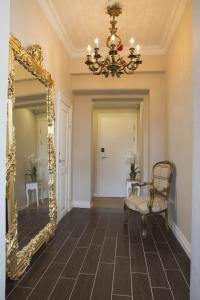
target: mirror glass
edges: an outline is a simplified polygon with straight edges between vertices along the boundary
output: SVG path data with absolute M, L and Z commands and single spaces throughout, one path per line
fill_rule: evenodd
M 35 77 L 15 60 L 15 79 L 14 83 L 15 99 L 13 114 L 13 120 L 16 142 L 16 173 L 14 187 L 14 197 L 18 213 L 18 234 L 19 250 L 23 248 L 48 222 L 49 224 L 49 210 L 48 197 L 49 191 L 48 184 L 49 180 L 48 161 L 48 141 L 47 137 L 48 131 L 47 113 L 46 92 L 46 87 Z

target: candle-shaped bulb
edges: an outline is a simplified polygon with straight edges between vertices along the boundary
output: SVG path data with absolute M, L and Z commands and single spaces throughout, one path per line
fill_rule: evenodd
M 91 46 L 89 44 L 87 48 L 88 54 L 89 55 L 91 55 Z
M 133 37 L 130 39 L 130 45 L 132 49 L 135 41 Z
M 141 49 L 140 45 L 137 45 L 136 48 L 136 53 L 139 54 L 140 53 L 140 49 Z
M 97 39 L 96 37 L 94 42 L 97 49 L 98 47 L 99 42 L 98 38 Z
M 111 43 L 114 44 L 115 44 L 115 35 L 112 35 L 111 38 Z

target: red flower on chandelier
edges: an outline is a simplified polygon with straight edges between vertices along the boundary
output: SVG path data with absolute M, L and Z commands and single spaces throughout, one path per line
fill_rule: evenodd
M 122 51 L 123 49 L 123 45 L 120 41 L 117 45 L 117 51 Z

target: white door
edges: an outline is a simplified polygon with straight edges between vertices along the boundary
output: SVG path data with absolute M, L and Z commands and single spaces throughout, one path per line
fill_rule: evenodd
M 126 180 L 128 177 L 130 166 L 127 159 L 127 155 L 131 151 L 135 153 L 137 152 L 137 114 L 131 113 L 114 113 L 110 114 L 100 114 L 98 118 L 98 131 L 97 154 L 97 193 L 96 193 L 98 197 L 124 197 L 126 194 Z
M 58 221 L 70 210 L 71 190 L 71 126 L 72 122 L 71 118 L 71 108 L 61 101 L 60 100 L 58 104 L 57 125 L 57 146 L 58 144 L 57 154 L 58 158 L 57 163 L 58 164 L 57 171 L 57 187 L 58 191 L 57 195 L 58 201 Z

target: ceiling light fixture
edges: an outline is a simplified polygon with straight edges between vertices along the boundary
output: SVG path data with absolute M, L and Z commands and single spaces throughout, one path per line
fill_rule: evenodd
M 107 39 L 106 44 L 109 49 L 108 55 L 103 60 L 99 52 L 99 41 L 97 37 L 94 41 L 95 45 L 93 53 L 90 44 L 87 48 L 88 53 L 85 63 L 89 68 L 89 69 L 93 74 L 98 75 L 103 74 L 106 78 L 111 74 L 112 77 L 117 76 L 118 78 L 122 74 L 132 74 L 139 67 L 137 66 L 143 62 L 140 59 L 140 46 L 138 45 L 134 48 L 135 41 L 132 37 L 130 40 L 130 46 L 129 50 L 130 52 L 127 58 L 130 59 L 127 61 L 126 59 L 119 55 L 118 51 L 119 52 L 123 50 L 123 45 L 120 37 L 117 33 L 116 23 L 117 24 L 116 18 L 122 13 L 122 9 L 119 4 L 115 4 L 107 7 L 107 12 L 110 16 L 112 18 L 110 22 L 111 26 L 110 30 L 110 34 Z

